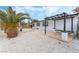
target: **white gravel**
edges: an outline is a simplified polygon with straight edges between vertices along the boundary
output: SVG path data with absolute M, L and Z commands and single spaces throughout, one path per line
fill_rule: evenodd
M 25 29 L 21 32 L 19 32 L 19 36 L 15 38 L 13 38 L 9 40 L 8 39 L 7 37 L 6 39 L 6 34 L 2 33 L 4 32 L 0 30 L 0 52 L 4 52 L 15 53 L 27 53 L 25 52 L 30 53 L 50 53 L 54 52 L 59 53 L 69 53 L 73 52 L 71 53 L 78 52 L 79 52 L 79 49 L 74 49 L 74 47 L 70 46 L 72 47 L 68 47 L 67 44 L 67 43 L 62 42 L 58 40 L 51 38 L 45 35 L 42 31 L 38 30 L 30 30 L 32 29 L 28 30 Z M 61 44 L 58 43 L 61 42 Z M 73 46 L 75 46 L 74 44 Z

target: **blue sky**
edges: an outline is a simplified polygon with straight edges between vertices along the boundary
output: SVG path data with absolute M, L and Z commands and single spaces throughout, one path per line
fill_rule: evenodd
M 73 10 L 73 9 L 77 7 L 75 6 L 12 6 L 12 8 L 18 12 L 22 12 L 27 13 L 32 17 L 30 18 L 41 20 L 43 20 L 45 17 L 54 15 L 59 14 L 63 12 L 66 12 L 70 14 L 74 13 Z M 8 6 L 0 6 L 0 9 L 5 10 L 7 7 Z

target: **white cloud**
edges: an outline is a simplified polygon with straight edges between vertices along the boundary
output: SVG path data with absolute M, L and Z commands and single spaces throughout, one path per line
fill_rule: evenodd
M 23 7 L 15 7 L 14 10 L 16 10 L 18 12 L 24 12 L 25 13 L 25 11 L 23 9 Z
M 46 7 L 45 10 L 48 10 L 44 13 L 48 16 L 51 16 L 54 12 L 58 11 L 58 8 L 56 7 Z
M 30 6 L 29 7 L 27 6 L 19 7 L 21 6 L 16 6 L 15 9 L 17 12 L 25 12 L 30 14 L 31 16 L 31 17 L 35 18 L 34 16 L 38 17 L 36 18 L 42 17 L 44 18 L 46 16 L 51 16 L 53 13 L 54 12 L 58 11 L 58 8 L 57 7 L 47 6 L 38 7 Z M 43 18 L 39 18 L 41 19 Z M 40 15 L 40 16 L 39 17 L 39 15 Z

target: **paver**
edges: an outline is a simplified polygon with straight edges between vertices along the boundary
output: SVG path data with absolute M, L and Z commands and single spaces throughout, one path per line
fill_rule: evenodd
M 79 49 L 75 49 L 76 46 L 74 45 L 77 43 L 72 44 L 71 47 L 69 47 L 66 45 L 68 44 L 63 42 L 50 37 L 47 35 L 45 35 L 43 31 L 39 30 L 34 30 L 30 29 L 30 30 L 23 29 L 23 31 L 21 32 L 19 32 L 19 36 L 15 38 L 9 40 L 7 39 L 5 34 L 1 31 L 0 32 L 1 33 L 0 36 L 0 52 L 8 52 L 13 53 L 11 52 L 20 53 L 20 52 L 27 53 L 25 52 L 30 53 L 54 53 L 52 52 L 56 53 L 54 52 L 58 53 L 62 53 L 66 52 L 64 53 L 75 52 L 79 52 Z M 78 43 L 77 44 L 78 46 Z

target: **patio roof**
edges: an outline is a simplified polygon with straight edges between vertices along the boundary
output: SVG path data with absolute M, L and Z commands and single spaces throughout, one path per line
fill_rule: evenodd
M 70 18 L 74 17 L 73 18 L 77 15 L 79 15 L 79 13 L 75 14 L 70 14 L 70 15 L 64 12 L 63 13 L 52 16 L 44 18 L 47 20 L 60 20 L 64 19 L 65 16 L 66 19 Z

